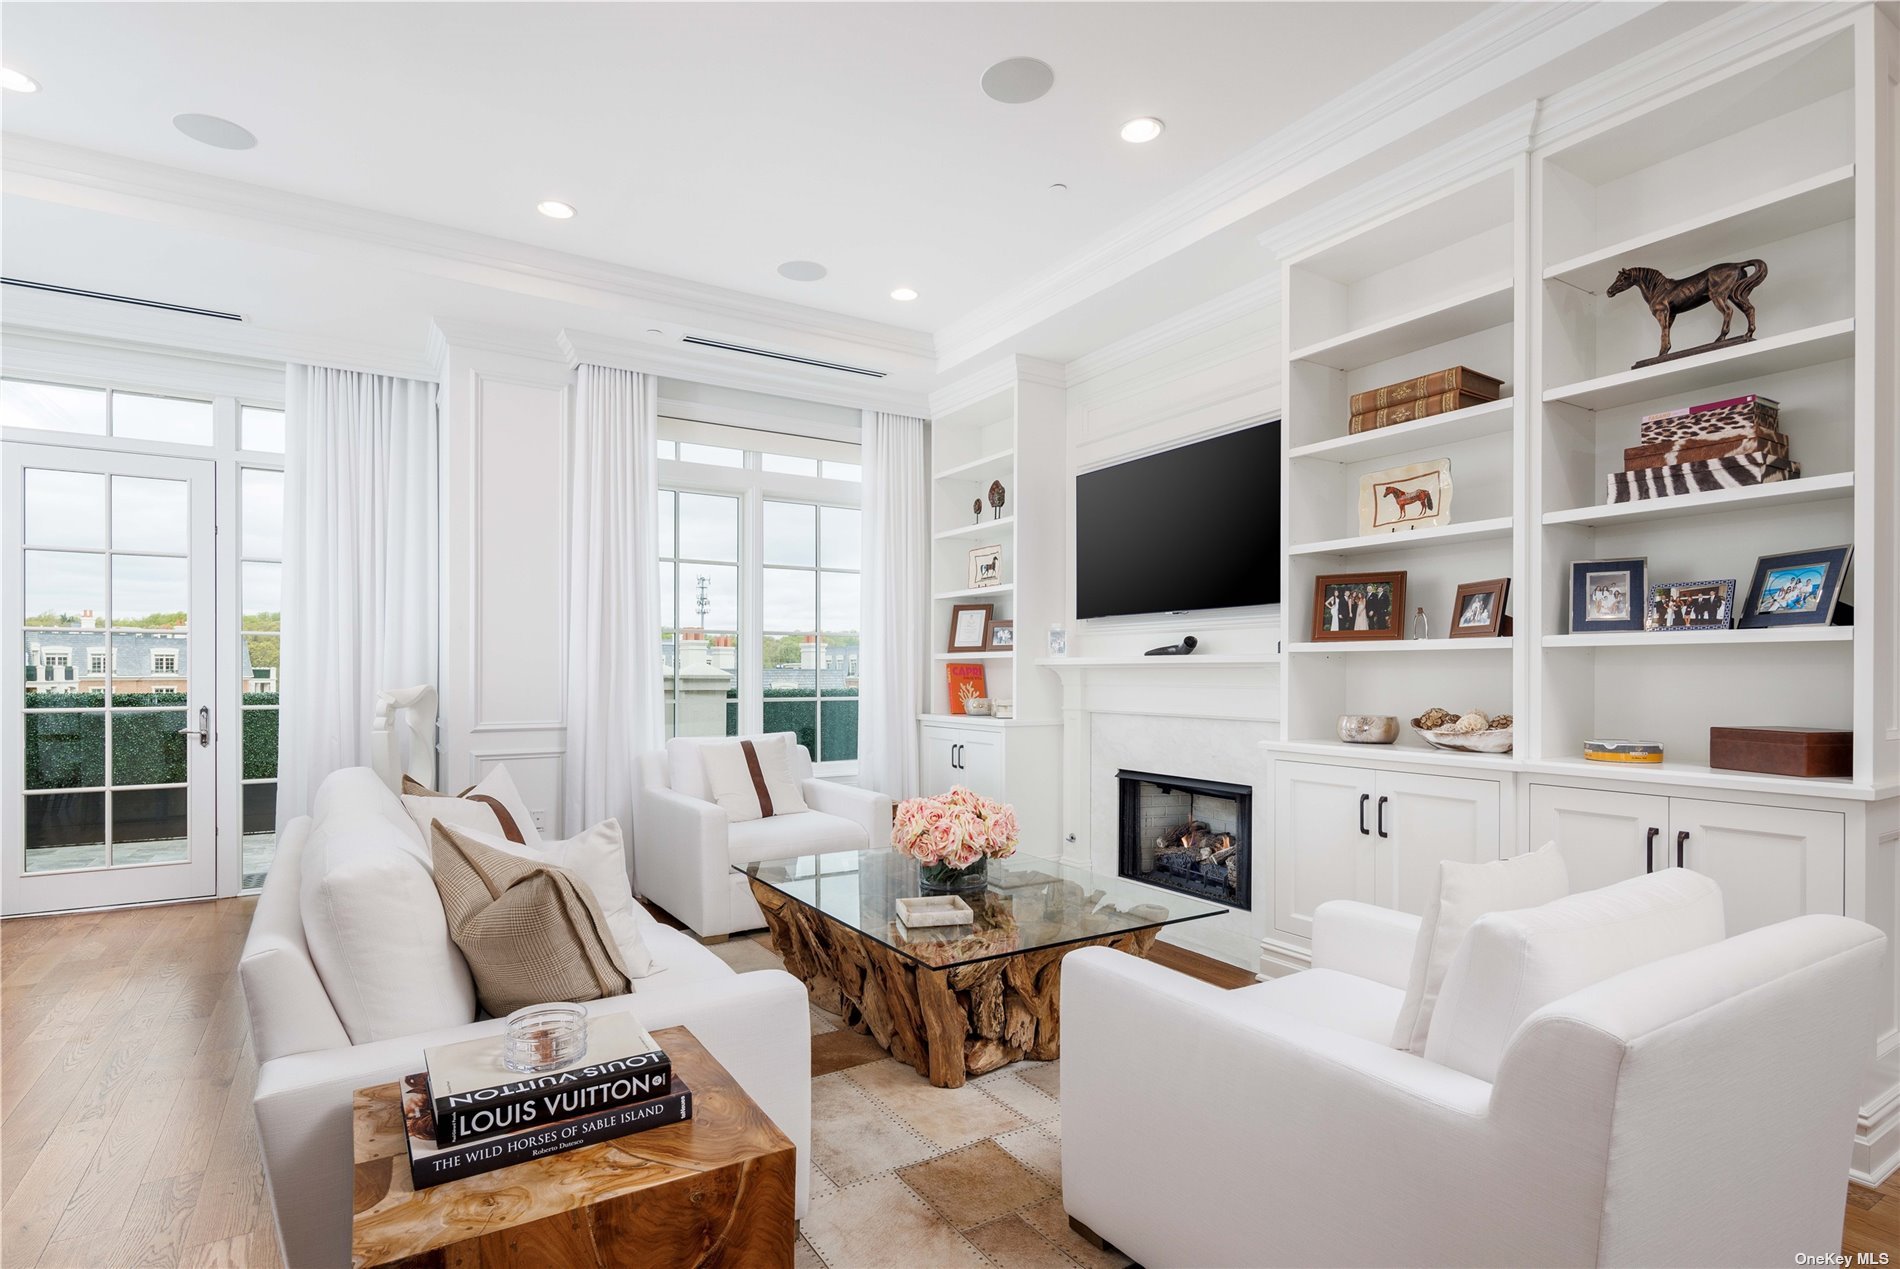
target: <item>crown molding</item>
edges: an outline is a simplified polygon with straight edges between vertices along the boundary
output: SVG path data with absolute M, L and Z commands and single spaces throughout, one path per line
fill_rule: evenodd
M 740 353 L 673 342 L 672 337 L 634 339 L 564 328 L 557 337 L 558 353 L 569 365 L 596 364 L 706 384 L 845 407 L 922 414 L 927 403 L 924 393 L 883 381 L 860 381 L 847 373 L 766 360 Z
M 1073 388 L 1252 314 L 1269 315 L 1271 328 L 1277 332 L 1280 318 L 1281 277 L 1277 268 L 1258 278 L 1071 361 L 1065 368 L 1066 386 Z
M 259 404 L 278 404 L 283 398 L 286 371 L 281 361 L 246 357 L 24 325 L 10 320 L 0 325 L 0 345 L 4 346 L 7 373 L 24 378 L 86 383 L 162 392 L 228 394 Z
M 929 395 L 927 417 L 934 419 L 948 414 L 1005 391 L 1013 391 L 1020 372 L 1019 362 L 1027 360 L 1016 354 L 1007 354 L 933 390 Z

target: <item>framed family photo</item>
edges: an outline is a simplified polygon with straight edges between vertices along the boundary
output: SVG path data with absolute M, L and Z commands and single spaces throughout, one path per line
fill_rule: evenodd
M 1510 584 L 1509 577 L 1462 584 L 1457 589 L 1453 605 L 1450 634 L 1454 638 L 1482 638 L 1497 637 L 1509 633 L 1509 619 L 1506 613 Z
M 1405 612 L 1406 571 L 1326 575 L 1316 576 L 1311 638 L 1315 642 L 1367 640 L 1396 640 L 1401 638 Z
M 1572 633 L 1592 633 L 1616 631 L 1641 631 L 1644 624 L 1647 560 L 1641 559 L 1573 562 L 1572 569 L 1570 629 Z
M 1013 619 L 993 619 L 987 623 L 985 638 L 987 651 L 1004 652 L 1014 650 Z
M 1648 587 L 1644 626 L 1645 631 L 1700 630 L 1726 630 L 1732 625 L 1736 584 L 1734 578 L 1698 581 L 1655 583 Z
M 1840 613 L 1840 596 L 1854 548 L 1846 545 L 1759 557 L 1747 599 L 1740 610 L 1740 628 L 1766 628 L 1800 625 L 1831 625 Z

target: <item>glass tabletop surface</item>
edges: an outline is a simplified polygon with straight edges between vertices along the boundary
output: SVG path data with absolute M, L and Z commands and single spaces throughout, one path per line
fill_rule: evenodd
M 1161 890 L 1080 865 L 1021 853 L 989 864 L 986 890 L 959 895 L 972 909 L 973 921 L 958 925 L 908 928 L 897 920 L 897 899 L 922 895 L 916 861 L 891 849 L 807 855 L 746 865 L 738 869 L 776 891 L 920 963 L 938 968 L 965 964 L 1219 915 L 1230 910 L 1222 905 Z

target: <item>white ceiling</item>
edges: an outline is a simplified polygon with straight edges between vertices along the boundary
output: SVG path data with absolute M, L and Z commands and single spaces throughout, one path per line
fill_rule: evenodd
M 5 63 L 42 81 L 38 95 L 5 94 L 0 125 L 15 133 L 404 216 L 920 330 L 932 330 L 1005 291 L 1483 9 L 1467 3 L 541 4 L 9 4 L 4 5 Z M 4 246 L 7 272 L 73 285 L 147 294 L 336 329 L 361 321 L 366 339 L 415 316 L 364 310 L 360 280 L 317 258 L 261 260 L 215 228 L 115 227 L 111 216 L 9 196 Z M 977 79 L 993 60 L 1036 55 L 1055 67 L 1055 89 L 1038 103 L 1005 107 L 982 96 Z M 169 122 L 182 111 L 227 116 L 259 136 L 256 150 L 226 153 L 185 139 Z M 1146 147 L 1119 141 L 1119 124 L 1140 113 L 1164 117 L 1168 132 Z M 825 262 L 831 276 L 806 285 L 778 278 L 775 266 L 794 257 Z M 575 203 L 579 218 L 553 223 L 532 209 L 544 197 Z M 887 298 L 901 284 L 923 293 L 912 305 Z

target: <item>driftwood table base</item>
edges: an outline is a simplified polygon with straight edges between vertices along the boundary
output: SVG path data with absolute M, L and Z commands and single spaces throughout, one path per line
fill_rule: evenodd
M 937 1086 L 952 1088 L 1018 1059 L 1053 1060 L 1059 1057 L 1060 961 L 1079 947 L 1104 946 L 1145 957 L 1159 930 L 1136 930 L 940 968 L 927 967 L 753 879 L 750 884 L 786 969 L 805 982 L 813 1002 L 877 1042 Z M 947 958 L 985 954 L 984 940 L 1006 949 L 1009 935 L 994 929 L 974 933 L 959 944 L 944 944 Z M 991 895 L 972 898 L 972 904 L 996 901 Z

